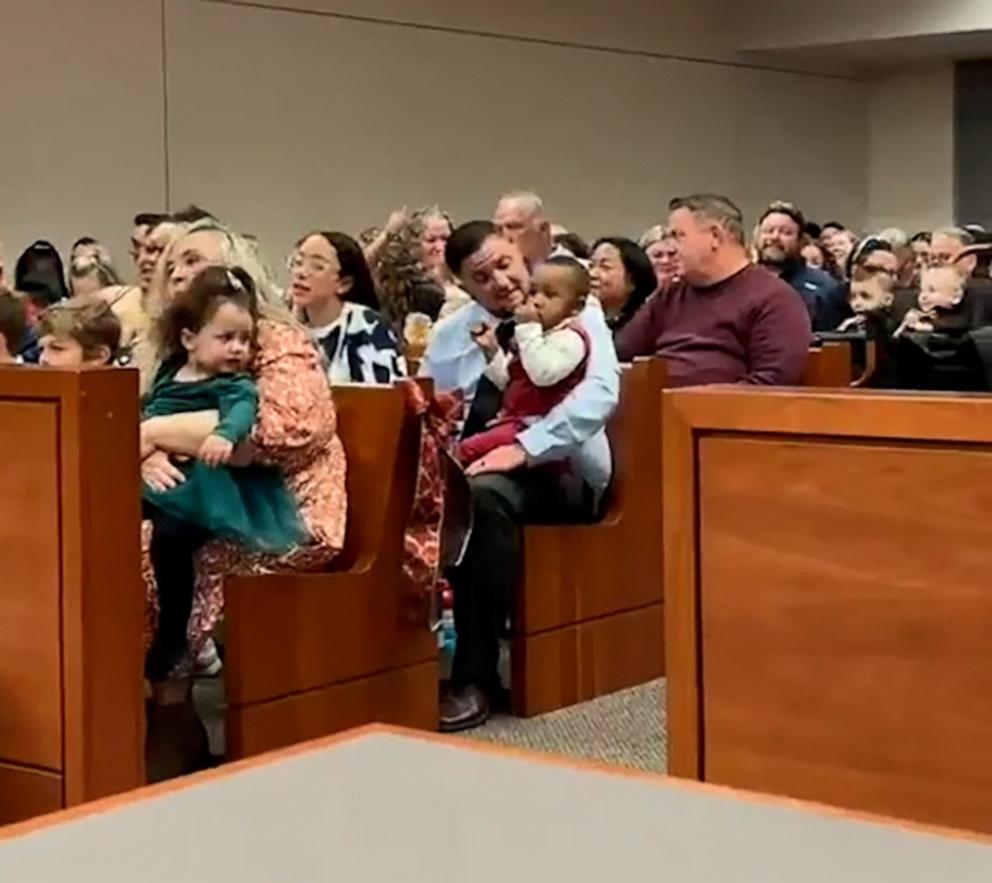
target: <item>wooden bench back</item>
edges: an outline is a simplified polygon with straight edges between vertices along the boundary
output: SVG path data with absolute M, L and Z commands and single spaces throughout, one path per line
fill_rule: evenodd
M 806 368 L 801 385 L 809 387 L 824 387 L 833 388 L 850 386 L 852 381 L 852 355 L 850 343 L 832 341 L 810 350 Z
M 144 778 L 142 674 L 144 603 L 140 566 L 140 484 L 138 458 L 138 401 L 136 372 L 121 370 L 61 371 L 31 368 L 0 369 L 0 698 L 0 824 L 138 787 Z
M 661 468 L 658 455 L 660 447 L 660 391 L 668 386 L 668 371 L 664 360 L 656 358 L 644 358 L 622 367 L 620 403 L 607 429 L 613 458 L 614 475 L 604 521 L 618 521 L 626 509 L 639 510 L 657 496 Z
M 413 502 L 419 453 L 419 431 L 416 419 L 408 414 L 405 391 L 400 387 L 343 385 L 334 387 L 334 397 L 338 418 L 338 433 L 346 451 L 348 516 L 345 545 L 335 565 L 335 570 L 367 569 L 386 546 L 394 553 L 402 548 L 403 530 Z

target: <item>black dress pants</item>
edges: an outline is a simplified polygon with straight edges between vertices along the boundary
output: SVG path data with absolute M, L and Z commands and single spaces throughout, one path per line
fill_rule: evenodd
M 522 526 L 527 524 L 582 523 L 595 521 L 598 505 L 597 494 L 581 479 L 552 466 L 521 470 L 508 474 L 490 474 L 470 478 L 474 515 L 472 532 L 462 563 L 451 573 L 457 641 L 452 673 L 452 684 L 457 687 L 473 685 L 491 692 L 498 686 L 499 643 L 508 617 L 522 562 Z

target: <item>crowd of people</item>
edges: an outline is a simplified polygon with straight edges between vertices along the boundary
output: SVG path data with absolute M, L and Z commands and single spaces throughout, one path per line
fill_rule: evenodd
M 230 573 L 321 569 L 341 550 L 345 531 L 345 457 L 337 433 L 332 388 L 339 383 L 391 384 L 417 371 L 458 401 L 451 454 L 465 469 L 473 499 L 472 529 L 459 565 L 444 575 L 453 588 L 458 638 L 440 726 L 451 732 L 483 723 L 500 693 L 497 663 L 522 554 L 522 524 L 595 521 L 612 480 L 612 458 L 605 428 L 620 399 L 620 363 L 645 355 L 663 358 L 675 386 L 721 383 L 798 384 L 815 335 L 872 344 L 885 354 L 876 384 L 989 390 L 984 331 L 992 325 L 985 230 L 973 226 L 908 234 L 895 228 L 860 237 L 840 223 L 813 224 L 792 203 L 769 204 L 749 237 L 742 211 L 726 196 L 702 193 L 673 199 L 664 220 L 635 240 L 608 234 L 591 242 L 555 223 L 534 193 L 514 192 L 500 198 L 490 218 L 457 224 L 438 206 L 395 211 L 380 230 L 308 232 L 297 240 L 288 262 L 286 287 L 278 286 L 253 237 L 235 233 L 202 208 L 138 215 L 131 236 L 134 283 L 127 283 L 104 245 L 88 236 L 77 240 L 65 262 L 50 242 L 35 242 L 17 259 L 9 285 L 0 266 L 0 363 L 58 366 L 127 365 L 138 369 L 142 399 L 141 446 L 149 637 L 146 673 L 161 715 L 188 702 L 191 673 L 216 674 L 222 666 L 213 639 L 223 606 L 223 578 Z

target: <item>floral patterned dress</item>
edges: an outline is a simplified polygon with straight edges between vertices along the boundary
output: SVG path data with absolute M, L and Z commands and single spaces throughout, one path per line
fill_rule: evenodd
M 216 626 L 223 610 L 223 582 L 226 576 L 283 571 L 313 571 L 325 567 L 343 548 L 347 511 L 345 479 L 346 461 L 344 449 L 336 431 L 336 411 L 319 356 L 305 329 L 263 320 L 258 323 L 258 349 L 252 370 L 257 382 L 259 397 L 258 418 L 250 439 L 257 449 L 256 462 L 278 467 L 296 501 L 310 541 L 278 557 L 249 551 L 223 541 L 211 542 L 200 551 L 197 561 L 197 583 L 188 630 L 190 660 L 196 657 Z M 148 556 L 149 524 L 143 529 L 143 569 L 148 602 L 147 633 L 152 635 L 157 618 L 156 587 Z

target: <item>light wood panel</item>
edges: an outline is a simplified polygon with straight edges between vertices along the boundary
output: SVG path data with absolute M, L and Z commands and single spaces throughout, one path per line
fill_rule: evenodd
M 144 780 L 144 718 L 143 683 L 145 595 L 141 571 L 141 487 L 139 461 L 137 371 L 93 370 L 67 376 L 76 384 L 60 401 L 61 532 L 63 589 L 61 603 L 63 706 L 65 733 L 66 802 L 70 804 L 125 790 Z
M 0 693 L 5 711 L 0 715 L 0 810 L 9 819 L 52 808 L 50 804 L 71 805 L 136 787 L 143 782 L 143 697 L 142 686 L 144 594 L 140 573 L 140 500 L 138 466 L 138 405 L 136 372 L 106 369 L 81 371 L 0 368 L 0 554 L 4 572 L 0 584 Z
M 658 491 L 661 481 L 659 413 L 662 389 L 667 385 L 667 371 L 661 359 L 643 359 L 623 368 L 619 408 L 608 426 L 615 470 L 606 513 L 599 523 L 588 525 L 526 527 L 522 578 L 517 588 L 512 643 L 514 666 L 513 710 L 528 717 L 610 692 L 607 684 L 630 686 L 662 676 L 663 657 L 660 640 L 639 659 L 627 653 L 624 613 L 659 604 L 663 554 L 659 543 L 643 542 L 645 535 L 661 533 L 661 503 Z M 576 665 L 577 635 L 592 632 L 575 626 L 588 622 L 603 643 L 614 637 L 618 642 L 608 650 L 604 644 L 600 656 L 613 659 L 613 677 L 586 681 L 583 672 L 592 669 Z M 621 617 L 613 626 L 603 620 L 611 617 Z
M 992 507 L 992 398 L 912 394 L 766 392 L 716 389 L 665 394 L 665 525 L 670 771 L 679 775 L 973 830 L 992 831 L 992 666 L 986 649 L 992 629 L 992 596 L 986 591 L 992 562 L 992 533 L 986 514 Z
M 429 627 L 428 597 L 403 572 L 404 538 L 413 502 L 419 462 L 420 423 L 409 411 L 404 387 L 352 386 L 335 387 L 339 433 L 348 458 L 347 482 L 349 517 L 344 550 L 328 572 L 312 574 L 276 574 L 231 578 L 226 583 L 227 629 L 226 683 L 228 699 L 229 755 L 236 757 L 375 720 L 389 720 L 389 704 L 395 704 L 399 723 L 437 727 L 437 643 Z M 420 680 L 427 667 L 433 671 L 433 690 L 425 695 Z
M 247 757 L 289 746 L 372 722 L 398 725 L 416 729 L 436 730 L 438 718 L 438 672 L 436 662 L 432 661 L 367 677 L 248 707 L 233 718 L 227 736 L 231 757 Z
M 0 826 L 6 825 L 45 814 L 54 813 L 63 808 L 63 777 L 55 773 L 4 764 L 0 764 Z
M 865 810 L 963 826 L 984 820 L 992 831 L 992 701 L 992 665 L 987 663 L 992 614 L 988 575 L 992 572 L 992 534 L 986 516 L 992 509 L 992 453 L 814 443 L 784 443 L 713 438 L 700 442 L 700 483 L 702 679 L 706 778 L 713 781 L 855 806 Z
M 0 401 L 0 568 L 0 701 L 6 710 L 0 714 L 0 758 L 58 771 L 62 766 L 62 709 L 61 700 L 60 608 L 58 406 L 50 402 L 22 402 Z
M 517 645 L 522 651 L 511 660 L 514 681 L 515 711 L 526 716 L 540 715 L 644 683 L 658 677 L 664 662 L 664 642 L 661 604 L 653 604 L 643 608 L 535 635 Z

